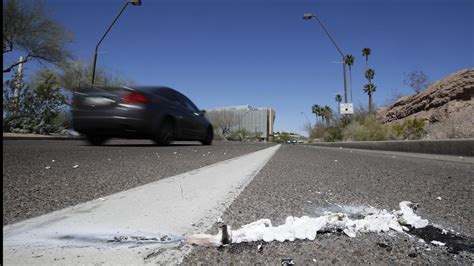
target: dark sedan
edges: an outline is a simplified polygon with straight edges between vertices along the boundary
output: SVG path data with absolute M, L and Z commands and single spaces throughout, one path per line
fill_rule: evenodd
M 79 89 L 74 94 L 72 108 L 72 118 L 74 130 L 86 136 L 87 140 L 94 145 L 101 145 L 110 138 L 151 139 L 160 145 L 167 145 L 176 140 L 186 140 L 199 141 L 205 145 L 211 145 L 213 138 L 213 128 L 204 115 L 204 111 L 200 111 L 191 100 L 177 91 L 167 87 L 123 87 L 96 87 Z

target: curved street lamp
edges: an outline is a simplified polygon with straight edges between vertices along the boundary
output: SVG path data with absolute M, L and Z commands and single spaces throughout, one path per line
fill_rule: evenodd
M 328 31 L 324 26 L 320 20 L 315 14 L 311 13 L 304 13 L 303 19 L 305 20 L 309 20 L 310 19 L 315 18 L 319 24 L 323 29 L 333 44 L 341 55 L 342 56 L 343 66 L 344 86 L 344 100 L 346 104 L 347 102 L 347 87 L 346 82 L 347 84 L 346 77 L 346 71 L 345 56 L 341 49 L 338 46 Z
M 311 123 L 309 119 L 304 112 L 301 112 L 301 113 L 307 120 L 309 124 L 310 128 L 312 128 L 312 127 Z
M 104 34 L 101 38 L 97 44 L 95 48 L 93 64 L 92 77 L 92 86 L 94 86 L 95 80 L 96 63 L 97 59 L 98 49 L 101 43 L 109 32 L 115 23 L 128 5 L 129 4 L 131 4 L 135 6 L 140 6 L 142 5 L 141 0 L 128 0 L 123 7 L 119 13 L 115 18 L 112 23 Z

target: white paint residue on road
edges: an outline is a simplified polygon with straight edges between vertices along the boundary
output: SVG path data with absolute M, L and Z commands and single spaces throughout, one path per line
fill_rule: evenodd
M 229 232 L 233 243 L 238 243 L 259 241 L 263 241 L 267 242 L 276 241 L 282 242 L 287 241 L 293 241 L 297 239 L 304 240 L 314 240 L 319 232 L 324 232 L 341 230 L 350 237 L 356 237 L 358 233 L 364 233 L 373 232 L 377 233 L 390 231 L 403 232 L 403 225 L 407 225 L 419 228 L 428 225 L 428 221 L 422 219 L 414 213 L 411 202 L 404 201 L 399 204 L 400 210 L 391 213 L 385 210 L 379 210 L 372 207 L 366 207 L 358 214 L 363 215 L 363 219 L 350 219 L 348 214 L 340 212 L 334 213 L 328 212 L 320 217 L 312 218 L 307 216 L 299 217 L 288 216 L 284 224 L 277 226 L 273 226 L 271 220 L 267 219 L 261 219 L 243 226 L 239 229 Z M 204 242 L 206 237 L 215 244 L 216 239 L 220 239 L 221 232 L 216 235 L 207 235 L 199 234 L 200 240 Z M 188 239 L 194 239 L 191 235 Z M 189 240 L 188 243 L 196 243 Z

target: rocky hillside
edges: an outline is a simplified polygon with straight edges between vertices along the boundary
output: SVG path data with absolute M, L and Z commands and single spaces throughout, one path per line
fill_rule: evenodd
M 416 95 L 406 96 L 399 99 L 390 106 L 382 110 L 378 114 L 384 123 L 400 122 L 404 119 L 412 119 L 414 118 L 423 119 L 431 124 L 454 117 L 474 117 L 474 67 L 456 72 L 432 84 L 425 90 Z

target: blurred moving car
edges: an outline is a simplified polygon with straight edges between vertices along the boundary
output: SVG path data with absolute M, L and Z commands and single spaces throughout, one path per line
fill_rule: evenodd
M 150 139 L 159 145 L 167 145 L 176 140 L 198 140 L 204 145 L 211 145 L 213 138 L 213 127 L 204 115 L 205 112 L 198 109 L 191 100 L 177 91 L 167 87 L 123 87 L 90 87 L 77 90 L 74 94 L 72 108 L 72 121 L 74 130 L 86 136 L 87 140 L 94 145 L 101 145 L 110 138 Z

